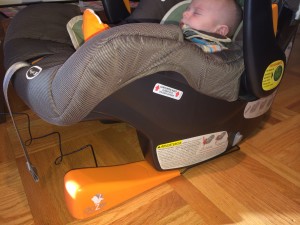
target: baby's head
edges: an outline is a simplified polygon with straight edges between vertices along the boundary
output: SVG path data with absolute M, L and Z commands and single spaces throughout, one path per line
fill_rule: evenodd
M 240 7 L 235 0 L 192 0 L 192 1 L 184 13 L 181 20 L 181 24 L 184 24 L 195 30 L 200 30 L 212 33 L 216 33 L 225 36 L 231 37 L 234 33 L 242 19 L 242 11 Z

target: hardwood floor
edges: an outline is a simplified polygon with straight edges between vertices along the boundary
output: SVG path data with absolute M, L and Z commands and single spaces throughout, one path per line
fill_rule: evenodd
M 92 155 L 86 150 L 77 154 L 65 157 L 63 163 L 57 166 L 53 163 L 59 153 L 57 139 L 54 135 L 42 140 L 37 140 L 28 148 L 33 164 L 39 169 L 40 183 L 34 183 L 27 171 L 23 154 L 10 120 L 0 126 L 0 224 L 12 225 L 23 224 L 51 225 L 108 224 L 249 224 L 300 224 L 300 62 L 300 36 L 299 32 L 289 61 L 285 76 L 280 87 L 269 116 L 257 134 L 241 144 L 241 150 L 192 168 L 183 175 L 165 183 L 130 200 L 121 205 L 92 218 L 83 220 L 77 220 L 71 217 L 66 208 L 63 196 L 63 176 L 71 168 L 76 168 L 94 166 Z M 101 124 L 97 121 L 80 123 L 70 127 L 58 127 L 45 123 L 25 107 L 18 99 L 14 105 L 15 110 L 24 110 L 30 114 L 33 137 L 56 130 L 60 131 L 63 138 L 63 149 L 67 151 L 77 148 L 87 143 L 91 143 L 97 151 L 97 157 L 99 165 L 109 165 L 142 159 L 138 143 L 134 129 L 127 124 Z M 28 136 L 26 118 L 21 115 L 16 117 L 21 133 L 25 140 Z

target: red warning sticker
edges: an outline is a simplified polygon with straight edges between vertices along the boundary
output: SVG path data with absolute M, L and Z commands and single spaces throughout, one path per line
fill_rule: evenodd
M 179 90 L 163 85 L 159 83 L 156 83 L 153 89 L 153 92 L 160 95 L 164 95 L 163 96 L 178 100 L 180 100 L 183 94 L 183 92 Z

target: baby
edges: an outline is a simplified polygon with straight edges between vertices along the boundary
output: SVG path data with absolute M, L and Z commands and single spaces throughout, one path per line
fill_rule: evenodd
M 208 44 L 205 40 L 212 41 L 215 49 L 208 49 L 208 52 L 220 51 L 227 48 L 221 43 L 231 42 L 231 38 L 228 38 L 233 36 L 242 19 L 242 11 L 240 7 L 235 0 L 192 0 L 192 1 L 183 14 L 180 23 L 180 27 L 181 27 L 186 38 L 191 41 L 202 47 Z
M 211 33 L 216 33 L 225 36 L 229 37 L 233 35 L 240 22 L 241 22 L 242 16 L 241 8 L 239 6 L 234 0 L 193 0 L 183 14 L 181 22 L 182 26 L 184 24 L 188 26 L 193 29 L 198 30 L 205 31 Z

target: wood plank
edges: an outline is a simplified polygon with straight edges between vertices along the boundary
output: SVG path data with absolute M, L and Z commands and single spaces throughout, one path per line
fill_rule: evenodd
M 11 143 L 8 141 L 6 140 L 9 140 L 9 137 L 6 131 L 6 125 L 7 124 L 3 123 L 1 124 L 0 125 L 0 145 L 0 163 L 10 161 L 14 159 L 15 158 Z
M 8 162 L 4 162 L 0 163 L 0 191 L 1 195 L 0 200 L 0 224 L 13 225 L 25 225 L 34 224 L 33 219 L 21 181 L 19 173 L 15 161 L 10 161 Z
M 233 220 L 232 220 L 225 214 L 194 186 L 192 185 L 188 179 L 186 179 L 184 175 L 183 176 L 173 179 L 168 182 L 174 189 L 192 208 L 192 209 L 196 211 L 198 215 L 205 224 L 217 224 L 224 223 L 228 224 L 233 223 Z
M 218 207 L 235 221 L 237 222 L 239 217 L 246 221 L 246 218 L 250 219 L 252 224 L 286 224 L 292 221 L 299 221 L 300 217 L 299 212 L 299 202 L 296 202 L 297 198 L 292 199 L 285 195 L 280 191 L 269 185 L 275 181 L 267 181 L 267 180 L 258 176 L 244 166 L 244 160 L 255 166 L 257 161 L 251 160 L 240 153 L 233 153 L 234 157 L 228 155 L 225 160 L 218 159 L 213 163 L 199 167 L 187 174 L 188 178 L 191 182 L 196 187 L 212 200 Z M 299 189 L 294 189 L 294 196 L 299 193 Z M 197 176 L 197 171 L 199 173 L 201 168 L 201 176 Z

